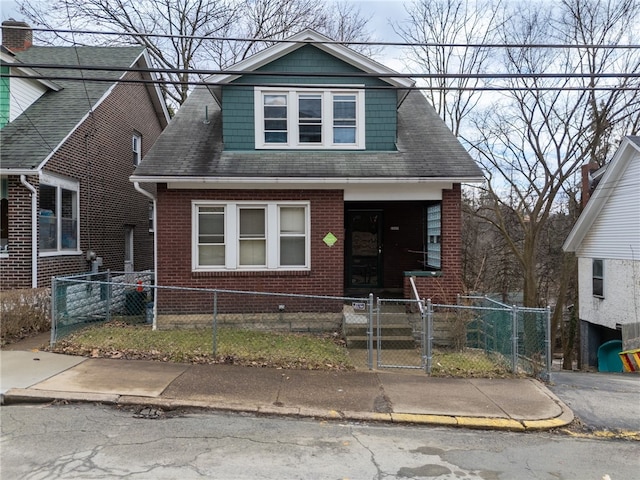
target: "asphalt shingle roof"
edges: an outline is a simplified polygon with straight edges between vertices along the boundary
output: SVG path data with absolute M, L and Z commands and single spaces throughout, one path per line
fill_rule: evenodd
M 398 152 L 366 151 L 278 151 L 268 150 L 246 151 L 224 151 L 222 141 L 222 117 L 220 109 L 207 87 L 196 87 L 133 174 L 136 177 L 277 177 L 333 177 L 337 178 L 380 177 L 436 177 L 459 178 L 482 177 L 481 170 L 440 118 L 424 96 L 418 91 L 411 91 L 398 109 Z M 208 107 L 208 123 L 206 123 L 205 106 Z
M 76 80 L 63 80 L 55 79 L 54 83 L 63 88 L 57 92 L 51 91 L 47 92 L 11 123 L 4 126 L 0 131 L 1 167 L 5 169 L 35 169 L 63 140 L 113 84 L 113 82 L 84 82 Z M 143 52 L 144 47 L 44 47 L 34 46 L 24 51 L 17 52 L 15 56 L 18 62 L 36 64 L 79 65 L 130 67 Z M 79 78 L 104 78 L 116 80 L 122 76 L 122 72 L 51 69 L 42 69 L 40 73 L 49 76 L 61 76 Z

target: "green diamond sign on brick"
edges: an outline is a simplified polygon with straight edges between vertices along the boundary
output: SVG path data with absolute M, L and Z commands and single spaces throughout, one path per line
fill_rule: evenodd
M 324 243 L 330 247 L 331 247 L 336 243 L 338 239 L 335 236 L 335 235 L 330 232 L 323 238 Z

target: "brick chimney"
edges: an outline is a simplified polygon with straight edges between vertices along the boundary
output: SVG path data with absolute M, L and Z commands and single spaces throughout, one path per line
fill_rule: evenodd
M 27 23 L 14 20 L 15 19 L 9 19 L 2 22 L 2 45 L 11 51 L 16 52 L 25 50 L 31 47 L 33 42 L 32 35 L 32 31 Z M 10 28 L 12 27 L 22 27 L 20 28 Z
M 581 191 L 582 189 L 581 205 L 583 209 L 585 207 L 593 191 L 594 187 L 591 180 L 591 174 L 599 168 L 598 164 L 594 162 L 583 165 L 581 168 L 582 180 Z

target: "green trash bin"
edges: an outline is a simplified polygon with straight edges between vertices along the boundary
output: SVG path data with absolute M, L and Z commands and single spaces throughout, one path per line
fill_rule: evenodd
M 601 345 L 598 349 L 598 371 L 603 372 L 623 372 L 623 365 L 619 355 L 622 350 L 622 340 L 611 340 Z

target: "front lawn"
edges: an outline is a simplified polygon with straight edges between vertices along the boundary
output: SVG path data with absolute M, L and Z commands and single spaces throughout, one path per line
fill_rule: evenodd
M 213 336 L 211 330 L 172 330 L 152 331 L 150 325 L 132 325 L 122 322 L 110 322 L 77 331 L 58 341 L 52 351 L 60 353 L 107 358 L 143 359 L 187 363 L 225 363 L 251 366 L 321 370 L 349 370 L 354 368 L 343 342 L 331 335 L 262 332 L 227 328 L 219 328 L 217 332 L 217 353 L 213 355 Z

